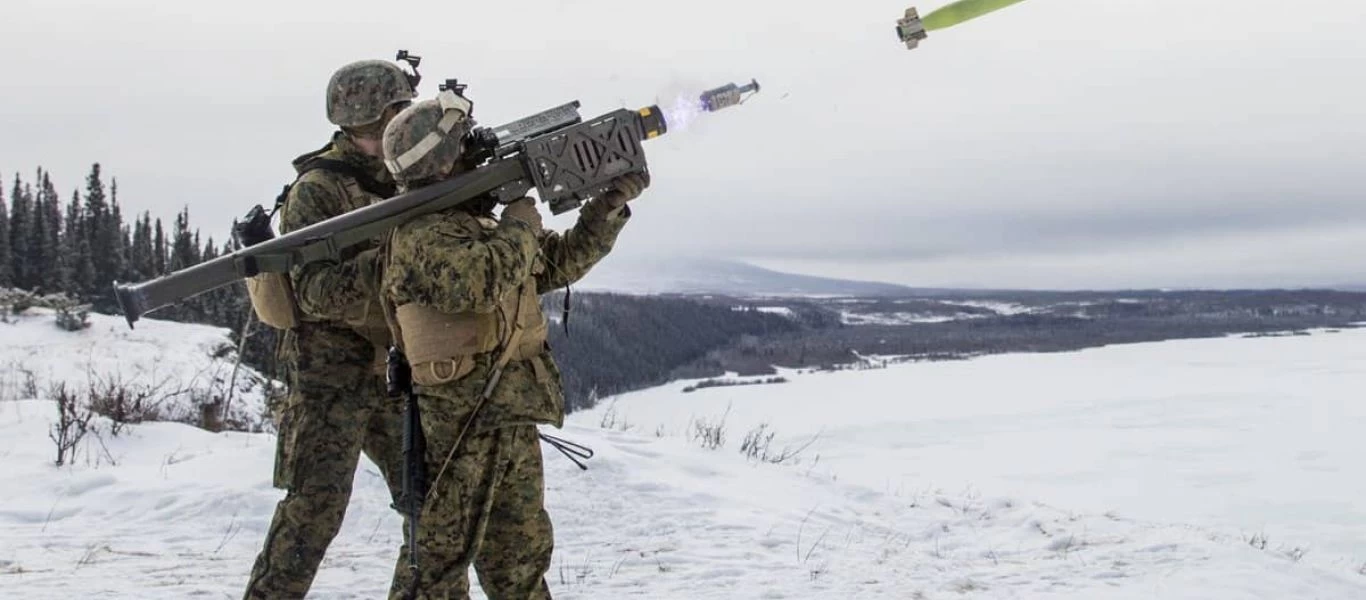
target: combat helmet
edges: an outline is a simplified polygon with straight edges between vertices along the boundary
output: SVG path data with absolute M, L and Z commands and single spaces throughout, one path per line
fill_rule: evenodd
M 412 189 L 420 184 L 447 177 L 464 150 L 464 138 L 474 124 L 469 116 L 472 103 L 452 90 L 441 91 L 436 99 L 417 102 L 404 109 L 389 122 L 382 136 L 382 147 L 386 166 L 398 184 L 406 189 Z
M 355 128 L 378 122 L 389 107 L 399 103 L 411 102 L 416 95 L 411 76 L 394 63 L 378 60 L 365 60 L 351 63 L 340 68 L 332 75 L 327 88 L 326 111 L 328 120 L 335 125 L 348 128 Z

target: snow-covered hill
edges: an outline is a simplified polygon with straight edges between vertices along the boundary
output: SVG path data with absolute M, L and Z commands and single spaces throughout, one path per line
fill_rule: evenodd
M 236 350 L 224 328 L 147 319 L 138 322 L 136 329 L 130 329 L 123 317 L 94 314 L 89 315 L 90 327 L 73 333 L 56 327 L 52 310 L 31 307 L 20 316 L 6 315 L 0 326 L 0 399 L 22 398 L 29 387 L 45 395 L 54 384 L 65 383 L 72 391 L 85 392 L 91 385 L 124 384 L 152 393 L 162 412 L 182 417 L 196 414 L 206 402 L 220 401 L 227 404 L 229 418 L 252 430 L 270 426 L 263 418 L 267 381 L 250 367 L 236 364 Z
M 1359 357 L 1341 350 L 1362 338 L 1353 334 L 1206 342 L 1249 346 L 1147 345 L 1108 359 L 1096 357 L 1125 348 L 1046 356 L 898 366 L 882 371 L 787 375 L 789 383 L 680 392 L 681 383 L 621 397 L 612 428 L 602 428 L 608 407 L 573 416 L 563 435 L 597 449 L 586 473 L 546 448 L 548 496 L 558 547 L 549 578 L 556 598 L 1317 598 L 1366 598 L 1366 580 L 1346 558 L 1319 556 L 1314 529 L 1245 528 L 1269 539 L 1264 548 L 1249 544 L 1240 528 L 1197 517 L 1170 525 L 1165 518 L 1134 518 L 1140 507 L 1186 493 L 1186 488 L 1137 490 L 1126 504 L 1098 492 L 1161 452 L 1140 442 L 1159 435 L 1196 470 L 1260 416 L 1283 418 L 1297 406 L 1333 422 L 1319 441 L 1281 437 L 1283 447 L 1326 475 L 1288 473 L 1260 454 L 1240 468 L 1322 501 L 1318 506 L 1361 507 L 1358 478 L 1347 478 L 1327 496 L 1324 485 L 1344 452 L 1362 448 L 1337 436 L 1355 423 L 1337 387 L 1361 376 Z M 151 423 L 134 427 L 66 467 L 53 467 L 48 429 L 56 411 L 47 399 L 0 402 L 0 598 L 238 598 L 280 492 L 269 485 L 275 438 L 267 433 L 209 433 L 179 424 Z M 382 598 L 401 533 L 376 469 L 363 461 L 347 520 L 314 586 L 316 598 Z M 1120 389 L 1123 364 L 1156 380 L 1174 381 L 1173 362 L 1204 373 L 1186 384 L 1202 391 L 1229 377 L 1228 397 L 1242 396 L 1259 382 L 1273 386 L 1246 399 L 1226 431 L 1212 417 L 1213 406 L 1163 395 L 1159 384 Z M 778 446 L 824 428 L 823 434 L 792 463 L 776 465 L 748 460 L 737 451 L 748 424 L 771 421 Z M 1234 347 L 1258 347 L 1288 357 L 1282 379 L 1252 377 L 1265 363 L 1234 368 Z M 688 434 L 697 421 L 718 416 L 730 405 L 728 440 L 722 449 L 703 449 Z M 179 356 L 199 352 L 192 326 L 162 324 L 155 342 Z M 1062 446 L 1112 468 L 1087 481 L 1056 451 Z M 1241 495 L 1237 473 L 1202 480 L 1230 496 Z M 1013 486 L 1003 470 L 1033 463 L 1021 478 L 1035 487 Z M 1292 377 L 1328 377 L 1326 385 L 1289 385 Z M 1105 441 L 1095 428 L 1106 422 L 1123 443 Z M 1283 523 L 1305 519 L 1300 507 L 1286 506 Z M 131 359 L 138 341 L 109 342 Z M 1010 360 L 1059 361 L 1054 371 Z M 1036 396 L 1061 395 L 1050 413 Z M 90 338 L 119 337 L 125 330 L 95 330 Z M 1330 398 L 1304 405 L 1299 393 Z M 1314 544 L 1297 562 L 1294 547 Z M 912 461 L 916 447 L 933 454 Z M 5 338 L 0 353 L 18 347 Z

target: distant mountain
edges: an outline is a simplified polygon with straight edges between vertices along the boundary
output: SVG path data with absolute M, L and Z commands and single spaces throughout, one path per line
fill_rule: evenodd
M 585 290 L 620 292 L 638 294 L 710 294 L 740 296 L 897 296 L 934 291 L 887 283 L 836 279 L 779 272 L 739 262 L 713 259 L 673 258 L 658 260 L 645 260 L 628 257 L 609 257 L 596 267 L 577 287 Z

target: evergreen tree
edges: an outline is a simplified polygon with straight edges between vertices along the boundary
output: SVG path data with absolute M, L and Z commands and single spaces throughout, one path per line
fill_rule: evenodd
M 199 263 L 199 248 L 196 238 L 197 232 L 191 233 L 189 226 L 188 208 L 186 207 L 176 217 L 171 248 L 170 262 L 168 266 L 170 271 L 177 271 Z
M 0 184 L 0 289 L 13 286 L 12 271 L 12 262 L 11 257 L 12 249 L 9 236 L 10 236 L 8 210 L 4 198 L 3 186 Z M 1 176 L 0 181 L 4 181 Z
M 21 182 L 20 176 L 16 173 L 11 197 L 10 224 L 11 270 L 14 287 L 21 289 L 31 289 L 34 278 L 32 274 L 33 264 L 30 258 L 29 243 L 33 209 L 32 205 L 31 188 Z
M 153 264 L 155 271 L 155 275 L 159 276 L 167 273 L 167 244 L 161 219 L 156 218 L 153 242 Z
M 66 272 L 66 289 L 72 294 L 83 297 L 88 296 L 94 287 L 94 270 L 89 241 L 85 228 L 87 221 L 79 191 L 73 191 L 71 200 L 67 205 L 65 226 L 63 234 L 63 252 L 65 256 Z
M 62 210 L 59 196 L 50 178 L 50 172 L 43 172 L 41 190 L 41 211 L 43 215 L 43 224 L 42 245 L 47 256 L 45 262 L 40 266 L 42 274 L 41 278 L 45 291 L 52 292 L 68 291 L 65 283 L 66 261 L 62 252 Z
M 144 281 L 157 275 L 153 257 L 152 235 L 150 213 L 146 212 L 135 221 L 132 237 L 129 256 L 130 270 L 130 281 Z
M 92 252 L 92 260 L 94 267 L 93 287 L 90 291 L 94 298 L 103 298 L 107 296 L 104 292 L 121 273 L 123 263 L 120 250 L 121 224 L 116 221 L 102 181 L 100 164 L 94 163 L 86 181 L 86 233 Z
M 112 178 L 110 188 L 110 221 L 108 225 L 109 233 L 114 251 L 114 256 L 111 266 L 113 279 L 127 281 L 129 274 L 129 230 L 122 218 L 121 210 L 118 200 L 117 180 Z
M 47 174 L 39 167 L 36 176 L 38 184 L 37 194 L 33 197 L 31 219 L 27 233 L 27 240 L 29 279 L 28 288 L 41 293 L 51 293 L 60 291 L 58 272 L 59 248 L 51 242 L 51 230 L 54 226 L 59 227 L 60 223 L 51 223 L 49 206 L 54 200 L 50 197 L 55 193 Z

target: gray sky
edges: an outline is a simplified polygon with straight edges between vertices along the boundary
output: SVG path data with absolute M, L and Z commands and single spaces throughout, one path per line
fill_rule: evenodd
M 1366 44 L 1366 4 L 1355 0 L 1031 0 L 931 36 L 915 52 L 903 49 L 892 30 L 907 2 L 696 0 L 675 3 L 580 0 L 497 2 L 216 2 L 9 0 L 1 21 L 0 173 L 7 181 L 40 165 L 52 171 L 65 198 L 96 160 L 118 179 L 125 210 L 169 216 L 188 203 L 194 224 L 221 240 L 230 220 L 257 202 L 269 202 L 291 177 L 290 158 L 324 144 L 331 129 L 323 114 L 323 92 L 331 71 L 350 60 L 391 57 L 399 47 L 423 56 L 424 97 L 446 76 L 467 81 L 479 121 L 492 125 L 578 98 L 586 116 L 755 77 L 765 88 L 754 100 L 649 143 L 653 182 L 617 252 L 735 258 L 800 272 L 930 286 L 1055 287 L 1318 285 L 1366 281 Z M 942 4 L 921 2 L 922 15 Z

